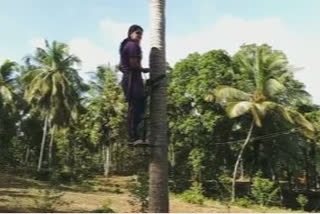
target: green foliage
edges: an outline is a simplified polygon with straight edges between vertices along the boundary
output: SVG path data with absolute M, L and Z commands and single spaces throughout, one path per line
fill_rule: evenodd
M 17 63 L 14 62 L 9 60 L 5 60 L 1 66 L 0 64 L 0 104 L 2 104 L 5 106 L 11 105 L 10 106 L 11 108 L 15 106 L 13 104 L 14 100 L 13 98 L 14 96 L 14 87 L 13 89 L 15 79 L 13 77 L 13 73 L 14 71 L 17 67 Z
M 17 103 L 17 90 L 15 90 L 16 86 L 16 79 L 14 76 L 14 71 L 17 70 L 17 65 L 14 61 L 6 60 L 0 66 L 0 148 L 1 146 L 0 155 L 0 165 L 12 164 L 16 165 L 19 161 L 19 154 L 15 150 L 21 154 L 21 145 L 17 136 L 16 137 L 17 129 L 16 123 L 20 120 L 16 107 Z
M 232 177 L 225 175 L 227 174 L 223 174 L 219 176 L 218 180 L 221 185 L 222 185 L 223 189 L 222 191 L 223 195 L 222 194 L 223 199 L 226 199 L 230 197 L 231 196 L 232 182 Z
M 234 71 L 240 74 L 244 73 L 246 77 L 245 85 L 241 80 L 236 87 L 224 85 L 220 85 L 213 90 L 213 94 L 206 95 L 206 100 L 210 102 L 214 101 L 222 106 L 225 110 L 229 118 L 232 119 L 249 115 L 252 117 L 252 124 L 246 140 L 239 153 L 235 166 L 233 177 L 232 202 L 235 198 L 235 188 L 236 176 L 239 161 L 243 158 L 243 153 L 251 139 L 252 131 L 255 126 L 262 128 L 266 116 L 270 117 L 270 113 L 275 113 L 280 115 L 289 122 L 299 128 L 299 131 L 307 137 L 314 138 L 315 134 L 315 128 L 301 113 L 289 106 L 283 105 L 281 101 L 274 98 L 281 94 L 285 94 L 286 90 L 285 83 L 291 75 L 292 72 L 288 66 L 288 62 L 286 56 L 280 51 L 276 51 L 267 45 L 262 45 L 258 46 L 254 44 L 252 45 L 244 45 L 233 58 L 234 64 Z
M 175 193 L 184 193 L 185 200 L 203 204 L 204 197 L 217 197 L 223 201 L 230 198 L 231 186 L 231 176 L 241 143 L 247 134 L 247 129 L 250 119 L 254 117 L 256 126 L 253 136 L 254 143 L 248 145 L 242 158 L 245 178 L 252 177 L 259 170 L 263 171 L 264 178 L 256 179 L 256 198 L 262 198 L 260 203 L 268 205 L 273 203 L 262 192 L 268 192 L 263 186 L 268 179 L 274 178 L 294 181 L 304 173 L 308 163 L 310 188 L 315 184 L 316 174 L 320 171 L 319 158 L 319 137 L 306 139 L 314 135 L 313 128 L 320 131 L 320 119 L 319 106 L 313 104 L 304 84 L 294 78 L 294 69 L 289 63 L 284 53 L 269 46 L 252 44 L 242 46 L 236 54 L 231 57 L 225 50 L 212 50 L 202 54 L 194 53 L 178 62 L 168 73 L 168 110 L 170 147 L 169 152 L 169 180 L 170 190 Z M 58 42 L 47 43 L 45 48 L 36 49 L 34 53 L 26 58 L 26 63 L 20 67 L 11 61 L 7 61 L 0 66 L 0 167 L 22 167 L 31 173 L 36 167 L 40 150 L 41 137 L 43 133 L 43 120 L 45 115 L 49 114 L 50 125 L 48 133 L 53 125 L 57 125 L 53 142 L 53 161 L 50 171 L 48 167 L 48 145 L 50 141 L 50 134 L 47 138 L 44 150 L 43 171 L 33 175 L 40 180 L 49 181 L 53 184 L 80 182 L 88 178 L 104 173 L 104 148 L 110 146 L 111 156 L 110 170 L 112 174 L 123 175 L 132 175 L 140 171 L 146 171 L 150 150 L 134 149 L 124 145 L 127 140 L 127 129 L 126 118 L 127 108 L 115 69 L 104 65 L 98 67 L 87 85 L 82 82 L 77 69 L 79 59 L 70 53 L 66 45 Z M 136 181 L 135 204 L 147 204 L 147 181 Z M 241 199 L 235 202 L 247 206 L 247 199 Z M 291 182 L 290 188 L 297 188 L 297 183 Z
M 307 197 L 301 194 L 299 194 L 296 199 L 299 204 L 301 208 L 301 210 L 304 210 L 305 206 L 307 205 L 309 200 L 308 199 Z
M 133 210 L 133 212 L 137 212 L 146 213 L 148 210 L 148 205 L 149 201 L 148 200 L 149 182 L 148 183 L 149 178 L 147 173 L 141 173 L 137 175 L 137 179 L 129 186 L 130 195 L 132 199 L 132 200 L 129 201 L 130 204 L 134 206 L 138 204 L 139 208 L 138 210 Z
M 70 182 L 74 180 L 75 180 L 76 176 L 73 169 L 71 167 L 65 166 L 60 170 L 58 171 L 57 176 L 57 180 L 58 180 L 65 183 Z M 80 174 L 78 175 L 79 177 L 80 175 Z
M 200 148 L 196 148 L 191 151 L 189 155 L 189 163 L 191 164 L 193 173 L 193 178 L 194 182 L 200 182 L 201 176 L 201 172 L 203 169 L 204 168 L 202 162 L 204 158 L 205 155 L 203 150 Z
M 101 208 L 91 211 L 94 213 L 115 213 L 115 212 L 114 210 L 110 208 L 111 202 L 109 199 L 108 201 L 107 201 L 103 204 Z
M 189 190 L 187 190 L 180 195 L 180 198 L 189 203 L 195 204 L 199 204 L 202 205 L 206 199 L 203 195 L 203 188 L 201 184 L 197 182 L 194 182 Z
M 122 90 L 117 83 L 116 77 L 116 73 L 108 67 L 99 67 L 100 72 L 104 72 L 104 82 L 103 89 L 99 95 L 96 99 L 96 103 L 92 102 L 94 106 L 95 104 L 99 114 L 95 114 L 96 120 L 93 126 L 94 128 L 92 134 L 93 139 L 96 138 L 100 142 L 105 141 L 105 143 L 111 142 L 119 139 L 119 136 L 123 134 L 122 126 L 124 121 L 124 117 L 126 106 L 122 92 Z
M 236 202 L 231 203 L 234 205 L 243 207 L 248 208 L 252 206 L 254 204 L 253 201 L 246 197 L 242 197 L 244 198 L 238 198 L 234 201 Z
M 88 107 L 87 117 L 89 123 L 91 123 L 90 129 L 88 131 L 89 137 L 92 143 L 103 148 L 107 146 L 111 147 L 117 143 L 122 143 L 126 141 L 125 114 L 127 107 L 120 85 L 117 83 L 116 72 L 109 67 L 105 66 L 98 66 L 98 83 L 103 85 L 97 85 L 98 89 L 94 89 L 97 91 L 93 91 L 93 94 L 97 93 L 92 99 Z M 103 156 L 103 160 L 107 159 Z
M 274 203 L 278 201 L 279 199 L 279 187 L 276 186 L 274 182 L 269 180 L 269 179 L 262 178 L 262 173 L 258 172 L 254 178 L 251 187 L 251 193 L 254 200 L 255 201 L 261 206 L 266 206 Z
M 201 55 L 197 53 L 191 54 L 186 58 L 177 63 L 172 71 L 170 72 L 168 90 L 168 107 L 170 138 L 170 142 L 174 143 L 174 159 L 170 162 L 176 164 L 170 168 L 171 184 L 171 189 L 175 192 L 184 192 L 190 185 L 190 181 L 197 180 L 209 180 L 216 179 L 216 175 L 220 173 L 219 162 L 223 160 L 219 154 L 219 150 L 215 144 L 218 140 L 223 138 L 226 134 L 227 129 L 217 130 L 217 125 L 221 119 L 223 112 L 215 105 L 206 101 L 203 96 L 208 93 L 215 87 L 221 84 L 225 81 L 232 83 L 233 81 L 231 66 L 231 59 L 225 51 L 221 50 L 214 50 Z M 185 160 L 189 160 L 187 166 Z

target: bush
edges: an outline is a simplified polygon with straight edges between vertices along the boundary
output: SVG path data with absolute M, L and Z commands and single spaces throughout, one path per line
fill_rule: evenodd
M 82 182 L 82 181 L 91 177 L 92 177 L 87 168 L 72 168 L 68 166 L 64 166 L 60 169 L 57 169 L 51 172 L 50 177 L 51 184 L 52 183 L 63 183 L 78 182 Z
M 64 166 L 59 173 L 59 180 L 63 182 L 63 183 L 68 182 L 70 182 L 74 180 L 75 179 L 72 168 L 68 167 L 69 166 Z
M 267 179 L 262 178 L 262 173 L 258 172 L 256 176 L 253 180 L 253 184 L 251 186 L 251 193 L 254 200 L 261 206 L 266 206 L 274 203 L 279 200 L 279 187 L 276 187 L 275 183 L 274 182 Z
M 304 209 L 308 202 L 308 198 L 305 196 L 301 194 L 300 193 L 296 199 L 299 204 L 301 208 L 301 210 L 305 210 Z
M 76 169 L 71 169 L 73 168 L 66 166 L 64 166 L 60 169 L 56 168 L 51 170 L 47 169 L 43 169 L 39 172 L 35 172 L 35 179 L 43 181 L 49 181 L 52 185 L 63 183 L 78 182 L 84 180 L 84 179 L 89 177 L 89 176 L 84 174 L 82 170 Z
M 239 198 L 234 201 L 236 202 L 233 202 L 233 205 L 239 206 L 247 208 L 251 206 L 252 205 L 253 205 L 252 199 L 251 201 L 250 199 L 245 197 L 246 198 Z
M 109 207 L 111 205 L 111 201 L 109 200 L 105 202 L 102 207 L 92 211 L 92 213 L 114 213 L 116 212 Z
M 203 189 L 201 184 L 196 182 L 194 184 L 193 182 L 191 189 L 184 192 L 180 195 L 181 199 L 182 199 L 187 202 L 190 203 L 194 204 L 198 204 L 202 205 L 206 199 L 203 195 Z
M 219 179 L 219 184 L 221 184 L 222 188 L 221 187 L 222 191 L 220 191 L 220 197 L 224 199 L 224 198 L 228 198 L 228 200 L 231 196 L 232 184 L 232 177 L 230 177 L 224 174 L 223 173 L 220 177 L 219 175 L 218 181 Z

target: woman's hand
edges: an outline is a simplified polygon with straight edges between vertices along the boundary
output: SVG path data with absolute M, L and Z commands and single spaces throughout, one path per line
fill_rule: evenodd
M 119 65 L 116 65 L 116 70 L 118 70 L 122 72 L 123 72 L 123 69 L 121 64 L 117 64 Z

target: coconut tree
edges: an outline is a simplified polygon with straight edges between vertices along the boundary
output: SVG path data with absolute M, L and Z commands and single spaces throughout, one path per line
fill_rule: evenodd
M 13 89 L 13 85 L 12 85 L 14 80 L 13 75 L 12 77 L 14 70 L 15 70 L 17 65 L 15 62 L 8 60 L 7 60 L 1 65 L 0 66 L 0 101 L 2 101 L 4 105 L 7 105 L 12 103 L 14 94 Z
M 7 60 L 0 65 L 0 145 L 1 149 L 0 150 L 2 158 L 7 157 L 9 150 L 5 149 L 10 145 L 10 140 L 15 133 L 15 123 L 14 116 L 10 113 L 13 113 L 16 108 L 15 102 L 17 97 L 14 92 L 14 86 L 15 80 L 13 74 L 17 64 L 11 61 Z
M 282 52 L 272 50 L 270 46 L 264 45 L 259 46 L 253 45 L 243 46 L 244 47 L 234 56 L 234 60 L 238 65 L 239 71 L 248 78 L 245 83 L 241 88 L 245 88 L 245 90 L 241 90 L 230 86 L 219 86 L 213 91 L 215 101 L 223 106 L 227 114 L 231 118 L 235 118 L 246 114 L 250 114 L 252 119 L 250 127 L 246 138 L 237 157 L 233 172 L 232 191 L 231 200 L 235 201 L 235 184 L 238 167 L 243 155 L 244 150 L 250 141 L 253 130 L 255 126 L 262 127 L 264 117 L 271 111 L 282 115 L 287 121 L 300 127 L 303 133 L 308 136 L 311 137 L 314 131 L 315 131 L 313 126 L 304 116 L 293 108 L 292 107 L 283 105 L 279 97 L 287 97 L 281 95 L 286 93 L 286 88 L 285 84 L 288 78 L 292 78 L 293 69 L 288 66 L 288 62 L 285 56 Z M 208 96 L 209 101 L 213 96 Z
M 26 57 L 27 64 L 31 65 L 29 71 L 24 74 L 23 79 L 28 85 L 25 92 L 25 98 L 32 106 L 40 111 L 44 119 L 43 134 L 37 171 L 41 170 L 43 154 L 48 129 L 48 125 L 50 122 L 51 134 L 51 138 L 49 148 L 49 163 L 51 163 L 54 131 L 56 126 L 62 126 L 67 124 L 78 102 L 79 94 L 79 90 L 82 86 L 81 80 L 74 66 L 80 62 L 79 58 L 69 53 L 67 44 L 65 44 L 54 41 L 50 45 L 48 41 L 45 41 L 45 48 L 37 48 L 34 55 Z
M 150 142 L 153 146 L 149 168 L 150 177 L 149 188 L 149 195 L 150 199 L 149 204 L 149 212 L 169 212 L 168 185 L 168 148 L 167 125 L 167 112 L 166 89 L 166 82 L 164 78 L 160 80 L 160 76 L 165 75 L 166 70 L 165 47 L 165 0 L 151 0 L 151 14 L 152 18 L 151 23 L 151 49 L 150 58 L 151 80 L 159 79 L 159 83 L 152 89 L 150 105 L 151 127 L 151 133 Z

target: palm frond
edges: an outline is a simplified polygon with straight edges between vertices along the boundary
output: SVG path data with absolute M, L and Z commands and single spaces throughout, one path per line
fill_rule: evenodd
M 271 54 L 269 58 L 266 67 L 266 69 L 271 72 L 270 74 L 274 76 L 278 76 L 279 72 L 282 72 L 286 70 L 287 65 L 288 61 L 287 60 L 283 54 Z
M 13 95 L 12 91 L 7 87 L 4 86 L 0 86 L 0 96 L 2 97 L 6 104 L 10 103 L 12 101 Z
M 314 132 L 315 132 L 315 129 L 312 123 L 307 120 L 302 114 L 296 111 L 292 110 L 288 110 L 288 112 L 292 118 L 295 123 L 301 127 L 309 131 Z
M 238 117 L 246 113 L 250 112 L 250 108 L 251 109 L 253 104 L 251 102 L 245 101 L 242 101 L 238 102 L 230 102 L 228 103 L 226 108 L 226 112 L 229 117 L 229 118 L 233 118 Z
M 6 80 L 6 79 L 10 78 L 12 74 L 12 73 L 17 67 L 17 63 L 9 60 L 5 60 L 1 66 L 0 67 L 0 79 L 2 78 L 5 82 Z
M 251 94 L 244 92 L 235 88 L 234 88 L 227 86 L 219 86 L 214 90 L 214 94 L 217 103 L 224 105 L 229 102 L 240 101 L 250 101 L 252 96 Z
M 273 78 L 269 79 L 264 83 L 264 95 L 265 93 L 268 97 L 272 97 L 284 91 L 285 90 L 285 86 L 277 80 Z
M 291 123 L 294 124 L 294 122 L 293 118 L 292 118 L 290 113 L 287 108 L 286 108 L 282 105 L 278 104 L 274 107 L 276 107 L 276 111 L 277 109 L 285 119 Z

